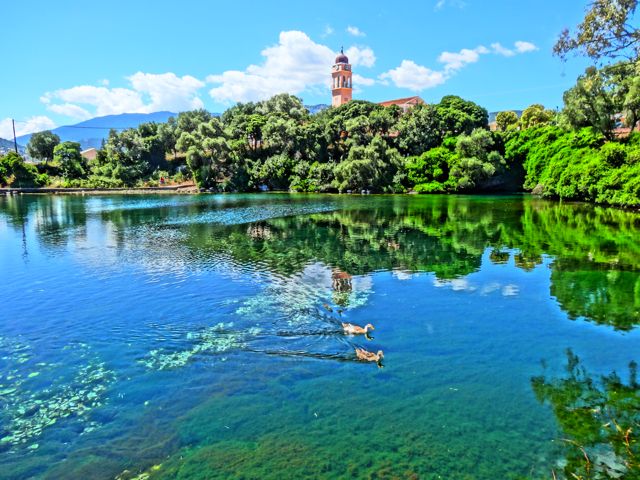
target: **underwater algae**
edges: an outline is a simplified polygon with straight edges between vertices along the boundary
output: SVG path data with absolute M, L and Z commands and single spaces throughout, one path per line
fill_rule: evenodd
M 322 202 L 332 208 L 297 208 L 307 197 L 274 196 L 202 196 L 156 205 L 153 199 L 18 198 L 26 208 L 19 220 L 7 220 L 0 198 L 0 247 L 0 261 L 7 261 L 15 278 L 5 292 L 18 300 L 5 306 L 8 318 L 22 318 L 24 304 L 30 314 L 19 322 L 0 320 L 0 333 L 15 346 L 1 349 L 0 382 L 0 438 L 11 437 L 0 446 L 0 479 L 20 479 L 291 478 L 550 479 L 554 469 L 557 479 L 599 480 L 615 470 L 632 479 L 634 470 L 619 468 L 626 452 L 625 435 L 635 453 L 637 389 L 621 389 L 592 375 L 592 385 L 573 401 L 559 372 L 565 347 L 574 347 L 592 372 L 624 371 L 638 347 L 640 272 L 637 214 L 523 198 L 415 197 L 404 196 L 332 197 Z M 354 347 L 385 350 L 384 368 L 355 361 Z M 376 325 L 371 339 L 341 335 L 341 321 Z M 551 367 L 542 382 L 546 398 L 539 404 L 531 381 L 543 356 Z M 610 418 L 603 401 L 628 413 Z M 587 474 L 580 446 L 588 453 L 592 467 Z M 60 316 L 61 296 L 68 300 L 69 312 Z M 261 212 L 270 201 L 290 204 Z M 312 204 L 328 197 L 310 196 Z
M 221 353 L 244 347 L 243 339 L 248 335 L 254 335 L 260 332 L 257 328 L 246 332 L 235 332 L 228 330 L 233 327 L 233 323 L 220 323 L 198 332 L 189 332 L 186 339 L 192 343 L 191 348 L 170 352 L 156 349 L 150 351 L 148 357 L 140 361 L 149 369 L 164 370 L 183 367 L 196 355 Z
M 101 406 L 109 386 L 115 379 L 115 374 L 96 358 L 86 359 L 89 354 L 87 345 L 73 346 L 79 351 L 84 363 L 74 369 L 73 373 L 65 378 L 59 376 L 59 365 L 48 365 L 42 361 L 32 366 L 41 369 L 27 373 L 23 372 L 32 364 L 31 347 L 26 343 L 0 337 L 0 348 L 7 365 L 17 365 L 21 367 L 2 372 L 0 390 L 0 418 L 2 422 L 0 429 L 0 451 L 26 445 L 30 449 L 37 449 L 40 445 L 34 440 L 48 428 L 65 418 L 74 417 L 84 423 L 83 431 L 89 433 L 98 425 L 90 420 L 91 411 Z M 50 386 L 36 391 L 32 390 L 30 384 L 40 380 L 40 375 L 43 371 L 49 376 L 53 376 Z

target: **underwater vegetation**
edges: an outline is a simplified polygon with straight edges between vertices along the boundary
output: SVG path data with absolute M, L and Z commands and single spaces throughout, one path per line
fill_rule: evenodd
M 563 435 L 559 440 L 563 447 L 565 457 L 559 461 L 556 470 L 558 476 L 562 472 L 567 479 L 595 480 L 606 479 L 640 479 L 640 385 L 637 380 L 637 365 L 633 360 L 629 365 L 629 373 L 627 383 L 615 372 L 598 377 L 590 375 L 573 352 L 567 350 L 566 376 L 548 378 L 543 375 L 532 378 L 532 387 L 539 401 L 550 405 Z
M 0 378 L 0 419 L 0 451 L 30 443 L 28 449 L 37 449 L 40 445 L 33 441 L 46 430 L 65 418 L 74 417 L 84 424 L 83 432 L 87 433 L 96 428 L 97 424 L 91 421 L 90 413 L 103 404 L 109 386 L 115 379 L 114 372 L 108 369 L 104 363 L 92 357 L 83 365 L 76 367 L 72 373 L 61 373 L 61 364 L 47 364 L 42 361 L 32 366 L 39 368 L 27 374 L 16 368 L 5 370 Z M 28 365 L 31 357 L 29 344 L 0 337 L 0 348 L 5 365 Z M 80 349 L 82 358 L 88 357 L 88 347 L 81 344 Z M 35 382 L 46 381 L 48 386 L 35 391 Z
M 6 302 L 0 324 L 0 480 L 117 479 L 122 480 L 243 478 L 248 479 L 315 478 L 517 480 L 528 478 L 565 480 L 636 479 L 638 475 L 638 398 L 634 366 L 624 374 L 640 343 L 640 216 L 629 212 L 577 204 L 560 204 L 523 197 L 329 196 L 268 194 L 263 196 L 203 195 L 188 197 L 0 197 L 0 263 L 12 274 L 2 292 L 16 301 Z M 385 368 L 358 361 L 355 348 L 386 354 Z M 370 337 L 345 335 L 342 322 L 376 326 Z M 567 345 L 585 359 L 562 371 Z M 532 381 L 542 356 L 550 367 Z M 615 369 L 623 375 L 598 375 Z
M 141 363 L 150 369 L 157 370 L 165 370 L 177 368 L 185 366 L 195 355 L 221 353 L 240 348 L 244 346 L 243 340 L 247 335 L 256 334 L 260 331 L 254 329 L 245 333 L 241 332 L 230 332 L 229 329 L 233 327 L 233 323 L 220 323 L 208 328 L 200 332 L 189 332 L 186 339 L 192 343 L 191 348 L 179 351 L 169 352 L 158 350 L 152 350 L 147 358 L 141 360 Z

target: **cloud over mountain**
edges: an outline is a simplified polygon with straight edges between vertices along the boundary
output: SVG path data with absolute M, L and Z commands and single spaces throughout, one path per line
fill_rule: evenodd
M 173 73 L 155 74 L 138 72 L 127 78 L 131 88 L 111 88 L 104 86 L 82 85 L 45 93 L 40 100 L 46 105 L 48 110 L 78 119 L 85 119 L 97 116 L 124 113 L 148 113 L 161 110 L 178 111 L 201 108 L 205 105 L 200 98 L 198 91 L 206 84 L 190 75 L 179 77 Z

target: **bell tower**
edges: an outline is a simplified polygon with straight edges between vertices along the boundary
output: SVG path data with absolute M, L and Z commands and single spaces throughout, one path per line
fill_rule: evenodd
M 340 54 L 336 57 L 334 65 L 332 69 L 332 106 L 336 107 L 348 102 L 352 99 L 352 74 L 351 65 L 342 48 Z

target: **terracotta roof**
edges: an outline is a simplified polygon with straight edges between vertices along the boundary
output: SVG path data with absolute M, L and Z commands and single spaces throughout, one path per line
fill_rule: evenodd
M 424 104 L 425 102 L 418 96 L 411 96 L 413 97 L 408 97 L 392 100 L 381 102 L 378 103 L 381 105 L 387 107 L 392 105 L 396 105 L 401 106 L 409 104 L 415 105 L 416 104 Z

